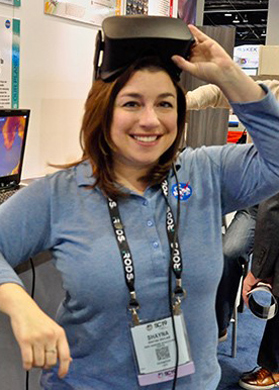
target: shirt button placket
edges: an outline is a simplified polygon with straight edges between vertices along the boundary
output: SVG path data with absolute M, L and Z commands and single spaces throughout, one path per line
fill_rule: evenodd
M 152 232 L 150 237 L 151 239 L 151 243 L 152 247 L 156 252 L 157 254 L 157 251 L 160 246 L 160 244 L 158 240 L 157 239 L 157 233 L 155 237 Z M 154 222 L 152 218 L 151 219 L 149 214 L 149 219 L 147 215 L 146 225 L 150 228 L 154 228 Z M 144 208 L 148 208 L 149 204 L 149 201 L 146 199 L 145 198 L 142 202 L 142 205 L 146 207 Z M 156 228 L 155 230 L 154 232 L 156 232 Z M 153 232 L 153 230 L 151 231 Z

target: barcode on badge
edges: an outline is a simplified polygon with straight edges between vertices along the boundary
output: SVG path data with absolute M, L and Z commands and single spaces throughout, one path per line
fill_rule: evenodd
M 170 352 L 168 347 L 166 346 L 164 347 L 163 347 L 156 349 L 157 360 L 160 361 L 165 360 L 170 358 Z

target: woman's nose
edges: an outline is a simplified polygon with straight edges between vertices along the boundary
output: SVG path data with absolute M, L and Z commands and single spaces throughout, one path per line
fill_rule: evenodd
M 160 123 L 157 112 L 156 111 L 153 107 L 146 107 L 142 109 L 140 115 L 140 125 L 144 127 L 148 127 L 150 128 L 157 127 Z

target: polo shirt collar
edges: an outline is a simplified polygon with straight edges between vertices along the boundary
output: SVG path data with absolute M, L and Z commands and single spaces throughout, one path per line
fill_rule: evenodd
M 93 185 L 95 182 L 95 178 L 93 177 L 92 168 L 90 163 L 87 159 L 76 166 L 76 172 L 77 182 L 78 186 L 84 186 Z
M 95 182 L 95 178 L 93 177 L 91 164 L 87 159 L 76 166 L 76 168 L 77 182 L 78 186 L 82 186 L 93 185 Z M 181 168 L 181 164 L 178 159 L 175 163 L 175 164 L 177 171 Z M 171 169 L 168 175 L 168 178 L 173 178 L 174 174 L 173 170 Z

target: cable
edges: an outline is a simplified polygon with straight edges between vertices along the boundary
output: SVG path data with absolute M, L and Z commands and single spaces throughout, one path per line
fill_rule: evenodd
M 220 25 L 218 25 L 212 20 L 208 14 L 206 14 L 205 17 L 210 21 L 211 25 L 215 26 L 216 27 Z
M 29 388 L 29 371 L 26 371 L 26 385 L 25 383 L 26 390 L 30 389 Z
M 34 265 L 33 260 L 32 258 L 29 259 L 31 266 L 32 272 L 32 276 L 31 293 L 31 298 L 34 299 L 35 287 L 36 277 L 35 273 L 35 269 Z
M 173 309 L 172 294 L 172 265 L 170 260 L 169 269 L 169 281 L 168 285 L 169 301 L 169 306 L 171 314 L 172 325 L 173 329 L 175 346 L 176 354 L 175 361 L 175 365 L 174 376 L 172 386 L 172 390 L 175 390 L 176 386 L 178 368 L 179 356 L 178 344 L 176 330 L 175 326 Z M 179 184 L 176 169 L 174 163 L 173 165 L 173 169 L 176 181 L 178 194 L 177 203 L 177 208 L 175 230 L 173 239 L 173 243 L 172 250 L 174 250 L 176 241 L 177 240 L 179 224 L 180 214 L 180 197 Z M 171 253 L 171 258 L 173 257 Z
M 36 280 L 35 269 L 34 264 L 32 258 L 29 258 L 30 263 L 31 267 L 32 275 L 31 292 L 31 298 L 34 299 L 35 285 Z M 29 371 L 26 371 L 25 384 L 25 386 L 26 390 L 29 390 Z
M 178 344 L 176 330 L 175 326 L 173 309 L 172 298 L 172 268 L 170 263 L 169 270 L 169 285 L 168 283 L 169 291 L 169 304 L 171 315 L 172 324 L 174 336 L 175 348 L 176 351 L 175 364 L 174 376 L 172 384 L 172 390 L 175 390 L 176 386 L 177 377 L 178 363 L 179 356 L 178 349 Z

